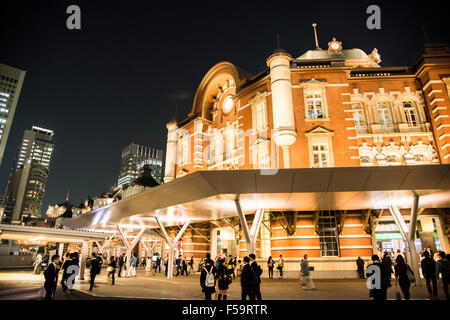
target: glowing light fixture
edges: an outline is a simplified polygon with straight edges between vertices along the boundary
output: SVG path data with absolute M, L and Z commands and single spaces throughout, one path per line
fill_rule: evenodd
M 232 110 L 234 105 L 234 101 L 231 95 L 229 95 L 224 99 L 222 108 L 223 112 L 224 113 L 228 113 Z

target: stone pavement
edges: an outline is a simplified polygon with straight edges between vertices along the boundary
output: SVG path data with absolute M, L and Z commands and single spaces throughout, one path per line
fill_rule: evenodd
M 93 294 L 87 293 L 89 274 L 86 274 L 86 280 L 76 283 L 74 294 L 67 296 L 62 294 L 60 285 L 58 283 L 57 299 L 72 300 L 109 299 L 165 299 L 188 300 L 204 300 L 199 283 L 199 273 L 192 274 L 187 277 L 180 278 L 166 279 L 163 273 L 159 274 L 146 276 L 144 270 L 139 270 L 136 278 L 116 278 L 116 284 L 113 286 L 108 282 L 106 269 L 102 271 L 96 278 L 96 285 Z M 316 290 L 303 290 L 297 280 L 263 279 L 261 286 L 262 297 L 267 300 L 370 300 L 365 281 L 361 280 L 315 280 Z M 0 271 L 0 291 L 21 288 L 30 288 L 42 286 L 43 282 L 43 275 L 34 275 L 29 271 Z M 240 300 L 240 278 L 233 280 L 228 293 L 228 300 Z M 424 283 L 422 287 L 411 287 L 411 299 L 428 300 L 428 294 Z M 392 286 L 388 291 L 388 299 L 395 299 L 395 290 Z M 439 289 L 439 298 L 444 299 L 442 288 Z

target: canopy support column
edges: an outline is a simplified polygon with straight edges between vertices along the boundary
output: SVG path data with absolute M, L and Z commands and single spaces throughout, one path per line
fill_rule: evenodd
M 413 198 L 413 203 L 411 209 L 411 214 L 410 218 L 409 231 L 407 225 L 401 214 L 400 210 L 395 206 L 389 206 L 389 209 L 399 229 L 403 239 L 408 245 L 408 249 L 407 253 L 408 257 L 408 262 L 413 270 L 416 281 L 415 285 L 421 286 L 421 282 L 419 268 L 419 259 L 415 247 L 415 236 L 417 220 L 418 212 L 418 208 L 419 196 L 415 194 Z
M 132 251 L 141 238 L 146 228 L 145 227 L 141 228 L 141 229 L 138 234 L 133 240 L 131 244 L 127 241 L 125 234 L 121 226 L 117 224 L 117 228 L 120 236 L 125 246 L 126 250 L 126 269 L 128 273 L 130 269 L 130 265 L 131 255 Z
M 87 258 L 89 242 L 87 241 L 83 241 L 82 244 L 81 256 L 80 271 L 79 279 L 81 280 L 85 280 L 84 275 L 85 275 L 86 263 L 86 258 Z
M 185 223 L 176 236 L 173 240 L 169 237 L 164 226 L 157 216 L 156 218 L 155 216 L 156 222 L 157 222 L 166 241 L 169 246 L 169 257 L 167 267 L 168 268 L 167 273 L 167 278 L 171 279 L 173 276 L 174 252 L 175 248 L 174 249 L 175 244 L 179 241 L 181 237 L 189 225 L 190 221 L 186 221 Z
M 246 241 L 247 247 L 247 254 L 252 254 L 250 253 L 256 254 L 256 242 L 258 234 L 261 224 L 264 212 L 264 209 L 261 208 L 257 209 L 252 223 L 251 230 L 249 230 L 246 218 L 242 211 L 239 200 L 239 196 L 235 199 L 235 203 L 238 214 L 244 235 Z
M 64 244 L 65 243 L 61 242 L 59 244 L 58 250 L 58 254 L 61 260 L 62 260 L 64 252 Z
M 413 204 L 412 202 L 409 230 L 409 239 L 408 243 L 410 254 L 412 267 L 416 280 L 415 286 L 421 286 L 421 281 L 419 267 L 419 258 L 415 246 L 415 239 L 418 211 L 419 197 L 416 193 L 413 198 Z

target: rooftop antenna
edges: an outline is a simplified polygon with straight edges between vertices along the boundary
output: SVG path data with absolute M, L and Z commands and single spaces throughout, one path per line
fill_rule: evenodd
M 175 110 L 175 119 L 177 119 L 178 109 L 178 105 L 176 105 Z
M 317 24 L 315 23 L 313 23 L 312 26 L 314 28 L 314 32 L 315 38 L 316 49 L 320 49 L 318 42 L 317 32 L 316 28 Z
M 422 21 L 422 27 L 424 34 L 425 42 L 428 43 L 429 41 L 428 35 L 424 24 Z
M 68 188 L 66 196 L 66 200 L 68 203 L 69 199 L 69 194 L 70 192 Z
M 276 37 L 277 35 L 277 49 L 280 49 L 280 44 L 279 33 L 277 33 Z

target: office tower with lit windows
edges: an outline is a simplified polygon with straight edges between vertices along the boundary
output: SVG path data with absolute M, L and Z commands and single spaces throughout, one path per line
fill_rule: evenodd
M 17 104 L 26 72 L 0 63 L 0 166 L 2 161 L 2 160 L 8 137 Z
M 122 152 L 122 159 L 120 172 L 118 180 L 118 184 L 119 186 L 132 183 L 137 179 L 145 164 L 149 165 L 154 179 L 160 184 L 162 180 L 162 170 L 163 152 L 164 151 L 132 143 L 125 147 Z
M 42 207 L 49 171 L 50 164 L 54 148 L 53 137 L 53 131 L 33 126 L 31 130 L 25 130 L 23 138 L 18 147 L 15 158 L 4 200 L 5 206 L 2 223 L 16 223 L 21 221 L 23 216 L 34 218 L 41 218 L 42 214 Z

